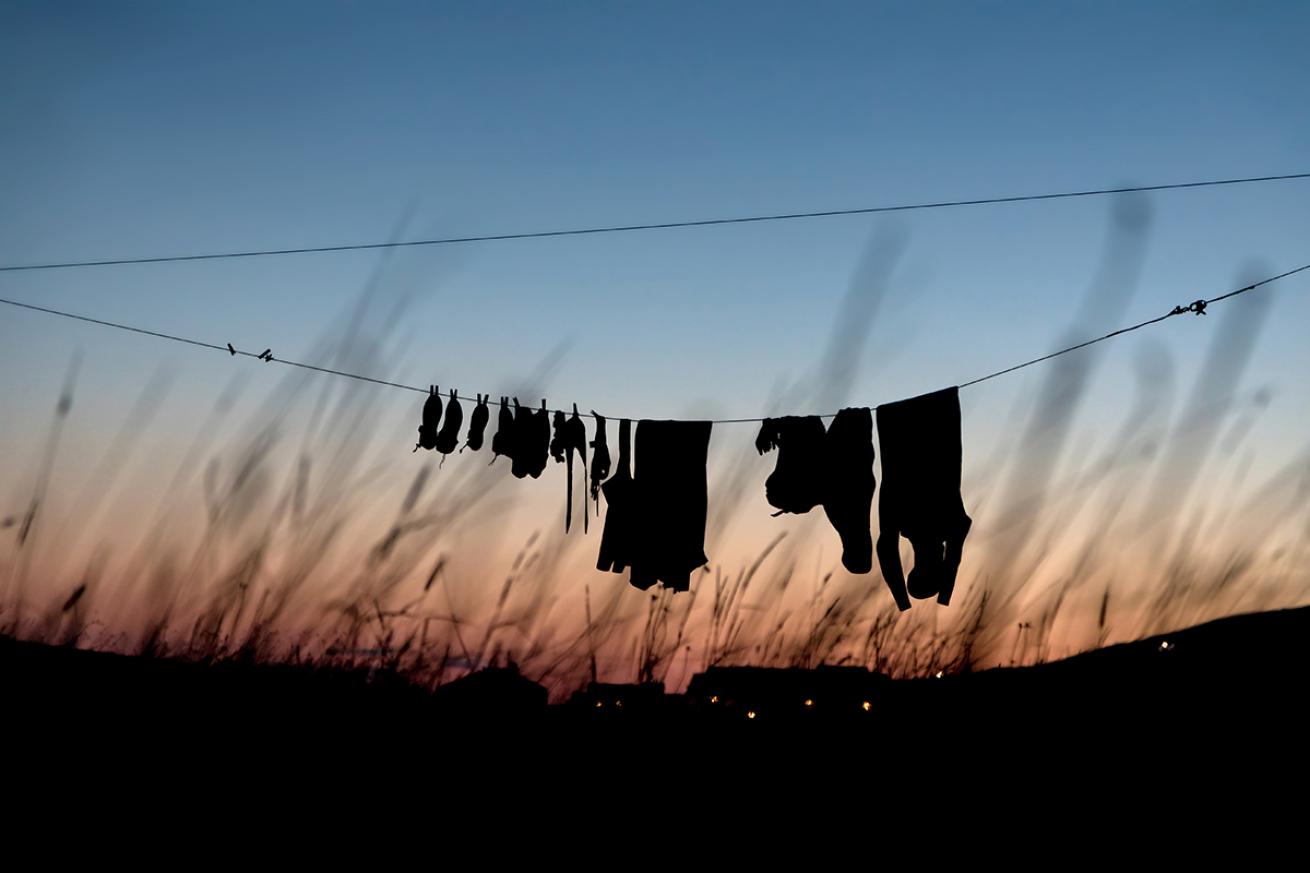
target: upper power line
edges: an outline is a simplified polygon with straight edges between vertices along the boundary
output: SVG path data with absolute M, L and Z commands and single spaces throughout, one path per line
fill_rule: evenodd
M 400 241 L 360 243 L 325 246 L 225 252 L 30 264 L 0 265 L 0 272 L 9 272 L 257 257 L 281 255 L 340 252 L 452 244 L 587 235 L 663 229 L 699 227 L 829 217 L 1025 202 L 1138 192 L 1158 191 L 1304 179 L 1310 178 L 1308 173 L 1303 173 L 1073 191 L 865 207 L 859 208 L 622 225 Z

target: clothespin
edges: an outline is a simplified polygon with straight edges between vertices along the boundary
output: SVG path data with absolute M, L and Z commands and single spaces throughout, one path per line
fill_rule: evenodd
M 236 351 L 231 343 L 227 343 L 227 348 L 231 356 L 236 356 Z
M 269 362 L 273 360 L 273 357 L 270 349 L 267 349 L 257 357 L 265 362 Z

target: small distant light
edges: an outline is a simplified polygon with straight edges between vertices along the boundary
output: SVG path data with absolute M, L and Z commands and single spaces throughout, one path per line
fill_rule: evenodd
M 806 699 L 804 702 L 805 708 L 809 708 L 813 707 L 814 703 L 812 699 Z
M 614 705 L 618 708 L 622 708 L 623 704 L 621 700 L 616 700 Z
M 748 719 L 756 719 L 756 712 L 753 710 L 751 710 L 746 713 Z
M 940 679 L 944 678 L 944 671 L 939 670 L 935 675 L 935 678 Z
M 716 695 L 712 695 L 709 699 L 710 703 L 716 703 L 719 701 L 719 697 Z
M 1169 651 L 1174 648 L 1174 644 L 1166 640 L 1160 643 L 1159 648 L 1160 651 Z
M 602 708 L 603 706 L 603 702 L 598 700 L 595 705 L 596 708 Z
M 863 710 L 867 712 L 871 711 L 872 706 L 870 701 L 864 701 L 861 705 Z

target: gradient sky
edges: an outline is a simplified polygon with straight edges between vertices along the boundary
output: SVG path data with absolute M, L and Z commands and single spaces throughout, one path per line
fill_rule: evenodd
M 1301 2 L 869 3 L 486 3 L 0 2 L 0 264 L 318 245 L 824 209 L 1309 171 L 1310 161 L 1310 6 Z M 765 412 L 778 386 L 812 370 L 873 233 L 904 240 L 848 401 L 873 404 L 957 383 L 1049 350 L 1072 324 L 1102 256 L 1113 202 L 1085 200 L 406 250 L 384 271 L 393 293 L 412 293 L 401 334 L 406 343 L 385 374 L 405 382 L 498 393 L 567 342 L 546 387 L 550 401 L 636 417 L 750 416 Z M 0 295 L 303 360 L 348 308 L 384 257 L 368 252 L 0 274 Z M 68 453 L 89 456 L 160 366 L 174 383 L 155 435 L 188 434 L 239 368 L 255 392 L 272 367 L 7 308 L 0 317 L 0 495 L 25 495 L 55 395 L 76 350 L 84 355 Z M 1121 321 L 1136 321 L 1310 261 L 1310 181 L 1154 194 L 1141 277 Z M 1303 447 L 1310 402 L 1310 280 L 1302 276 L 1268 289 L 1273 309 L 1241 383 L 1273 396 L 1250 439 L 1270 465 Z M 1189 387 L 1220 316 L 1170 323 L 1107 348 L 1105 371 L 1079 420 L 1119 422 L 1140 342 L 1172 354 L 1178 382 Z M 1012 405 L 1041 378 L 1031 369 L 964 394 L 966 463 L 1005 436 Z M 378 412 L 403 463 L 417 422 L 417 396 L 394 391 Z M 750 427 L 714 433 L 749 446 Z

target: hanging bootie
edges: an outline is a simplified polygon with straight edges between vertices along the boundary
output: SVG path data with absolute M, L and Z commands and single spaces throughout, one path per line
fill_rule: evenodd
M 501 396 L 497 431 L 493 436 L 491 447 L 493 453 L 492 464 L 498 456 L 508 456 L 512 462 L 513 456 L 515 421 L 514 417 L 508 406 L 509 397 Z
M 549 412 L 546 407 L 546 400 L 542 399 L 540 409 L 534 413 L 530 414 L 528 421 L 529 461 L 528 473 L 533 478 L 539 478 L 546 468 L 550 454 L 549 450 L 551 435 Z
M 459 434 L 463 421 L 463 414 L 456 390 L 452 390 L 449 395 L 449 400 L 446 406 L 445 417 L 436 439 L 436 449 L 444 455 L 454 452 L 458 444 Z
M 438 424 L 442 414 L 442 402 L 436 385 L 431 385 L 429 394 L 424 403 L 422 414 L 422 423 L 418 429 L 419 435 L 419 440 L 415 447 L 415 453 L 420 447 L 431 451 L 437 446 Z
M 520 405 L 518 398 L 513 398 L 514 410 L 511 442 L 512 474 L 515 478 L 526 478 L 534 465 L 529 456 L 532 450 L 532 441 L 528 431 L 534 430 L 531 421 L 533 413 Z
M 774 448 L 778 448 L 778 460 L 774 471 L 766 481 L 766 497 L 769 503 L 778 509 L 780 513 L 806 513 L 823 500 L 822 477 L 825 431 L 822 421 L 818 416 L 785 416 L 764 421 L 756 440 L 757 451 L 762 454 Z
M 471 416 L 470 425 L 465 444 L 460 450 L 461 454 L 465 447 L 475 451 L 480 451 L 484 441 L 484 433 L 489 421 L 490 411 L 487 403 L 489 395 L 476 394 L 476 404 Z

